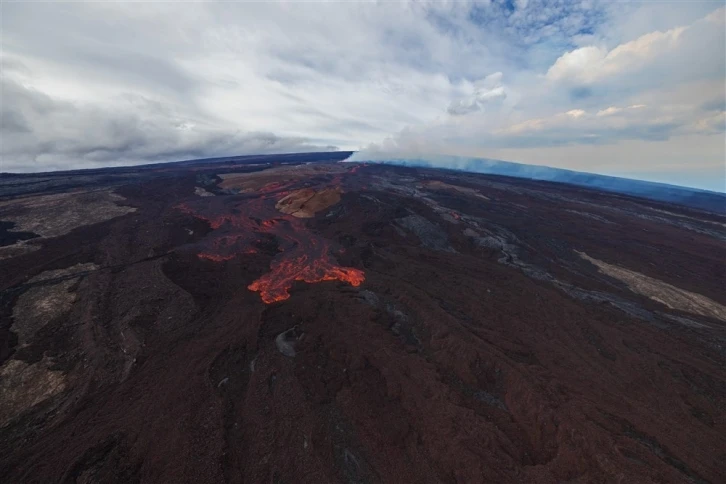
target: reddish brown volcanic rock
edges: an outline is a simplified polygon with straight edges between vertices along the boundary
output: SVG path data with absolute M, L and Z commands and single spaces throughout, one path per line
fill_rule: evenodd
M 289 214 L 299 218 L 309 218 L 314 217 L 317 212 L 326 209 L 340 201 L 340 190 L 337 188 L 328 188 L 320 190 L 315 190 L 307 187 L 306 189 L 296 190 L 280 199 L 276 204 L 276 208 L 283 213 Z
M 461 482 L 726 482 L 726 421 L 725 220 L 721 215 L 556 184 L 432 170 L 343 164 L 286 166 L 269 169 L 228 163 L 150 170 L 133 182 L 110 182 L 106 175 L 82 175 L 89 188 L 103 188 L 104 218 L 87 220 L 73 215 L 74 228 L 47 236 L 40 225 L 32 229 L 43 237 L 12 243 L 33 245 L 33 252 L 11 249 L 0 263 L 0 399 L 0 472 L 3 482 L 157 482 L 190 483 Z M 323 193 L 306 219 L 294 216 L 307 202 L 281 212 L 281 200 Z M 24 205 L 5 197 L 2 222 L 22 219 Z M 49 181 L 24 197 L 66 192 Z M 57 301 L 63 305 L 36 312 L 34 302 Z

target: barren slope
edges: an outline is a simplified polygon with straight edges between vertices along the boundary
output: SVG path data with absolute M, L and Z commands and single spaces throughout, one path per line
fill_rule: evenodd
M 31 193 L 2 203 L 0 220 L 42 236 L 12 244 L 34 244 L 34 252 L 13 248 L 0 263 L 0 469 L 4 482 L 194 482 L 386 482 L 726 482 L 726 334 L 724 286 L 726 251 L 723 217 L 682 207 L 554 184 L 432 170 L 359 165 L 237 166 L 227 164 L 151 171 L 130 183 L 86 182 L 101 215 L 61 220 L 63 210 L 75 210 L 77 193 Z

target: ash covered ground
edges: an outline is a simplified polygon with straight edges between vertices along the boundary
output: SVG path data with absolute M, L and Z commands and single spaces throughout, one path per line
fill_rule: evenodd
M 283 156 L 284 164 L 267 158 L 0 178 L 0 474 L 5 483 L 223 482 L 318 483 L 507 482 L 726 482 L 726 216 L 706 211 L 566 185 L 430 169 L 344 163 L 312 163 Z

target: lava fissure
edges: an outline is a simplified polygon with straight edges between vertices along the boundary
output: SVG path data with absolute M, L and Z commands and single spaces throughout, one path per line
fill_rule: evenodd
M 295 213 L 280 213 L 275 207 L 282 200 L 296 192 L 290 188 L 293 183 L 281 183 L 273 182 L 265 185 L 256 192 L 254 198 L 246 197 L 240 200 L 237 196 L 208 197 L 202 200 L 180 205 L 179 209 L 207 222 L 213 230 L 202 243 L 205 248 L 198 254 L 199 258 L 215 262 L 228 261 L 242 254 L 255 254 L 260 252 L 255 244 L 261 242 L 260 235 L 275 236 L 279 252 L 270 263 L 270 272 L 264 274 L 247 286 L 249 290 L 259 292 L 263 302 L 267 304 L 288 299 L 290 289 L 296 280 L 310 283 L 337 280 L 358 286 L 365 280 L 364 272 L 356 268 L 339 266 L 330 254 L 330 245 L 328 241 L 310 231 Z M 314 189 L 309 186 L 301 189 L 309 201 L 328 187 Z M 341 176 L 337 175 L 333 180 L 334 190 L 340 191 Z M 234 207 L 229 207 L 230 202 L 235 203 Z

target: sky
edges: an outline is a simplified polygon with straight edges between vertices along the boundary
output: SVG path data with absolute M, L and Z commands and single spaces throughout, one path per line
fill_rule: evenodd
M 0 3 L 0 171 L 28 172 L 109 166 L 233 155 L 341 149 L 361 151 L 357 158 L 424 157 L 440 154 L 500 159 L 726 191 L 726 9 L 724 1 L 496 0 L 487 1 L 275 2 L 7 2 Z

